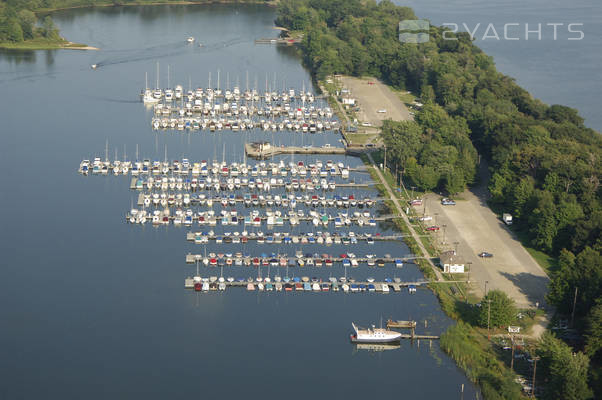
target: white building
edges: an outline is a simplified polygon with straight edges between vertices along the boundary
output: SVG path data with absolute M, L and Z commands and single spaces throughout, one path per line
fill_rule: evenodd
M 465 263 L 458 255 L 457 256 L 453 250 L 449 252 L 445 252 L 440 255 L 440 264 L 442 268 L 444 273 L 465 273 Z

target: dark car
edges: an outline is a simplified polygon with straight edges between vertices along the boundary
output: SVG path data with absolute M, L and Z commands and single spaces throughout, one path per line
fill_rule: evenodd
M 493 257 L 493 254 L 488 252 L 482 252 L 478 254 L 479 257 L 484 258 L 489 258 Z

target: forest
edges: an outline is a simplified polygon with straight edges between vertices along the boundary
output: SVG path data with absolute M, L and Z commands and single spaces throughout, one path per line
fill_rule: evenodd
M 409 90 L 418 94 L 424 106 L 413 122 L 385 122 L 382 133 L 387 147 L 389 166 L 403 171 L 404 177 L 420 189 L 442 191 L 452 195 L 475 183 L 479 158 L 488 163 L 491 174 L 488 184 L 493 209 L 513 213 L 516 227 L 532 247 L 558 258 L 558 266 L 550 271 L 552 282 L 548 299 L 564 315 L 571 315 L 576 291 L 575 326 L 585 340 L 580 345 L 598 366 L 602 360 L 602 217 L 600 176 L 602 169 L 602 138 L 600 133 L 588 128 L 576 110 L 562 105 L 548 105 L 534 98 L 511 78 L 498 72 L 492 59 L 472 43 L 468 34 L 447 32 L 444 39 L 445 28 L 430 26 L 428 43 L 402 43 L 398 38 L 400 21 L 418 19 L 410 8 L 397 6 L 388 1 L 354 0 L 281 0 L 276 24 L 304 34 L 301 46 L 304 62 L 318 80 L 332 74 L 375 76 L 398 90 Z
M 8 1 L 0 0 L 0 42 L 18 43 L 33 39 L 43 39 L 51 41 L 56 41 L 61 39 L 55 26 L 50 16 L 46 16 L 40 20 L 34 11 L 35 11 L 43 6 L 43 2 L 32 0 L 33 1 L 11 0 Z

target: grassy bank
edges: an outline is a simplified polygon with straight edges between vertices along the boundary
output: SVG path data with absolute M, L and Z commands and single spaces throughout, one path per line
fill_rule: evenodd
M 58 40 L 54 40 L 42 38 L 37 38 L 35 39 L 28 40 L 21 42 L 16 43 L 8 42 L 0 42 L 0 48 L 6 49 L 27 50 L 42 50 L 65 49 L 88 49 L 88 47 L 84 44 L 73 43 L 63 39 Z

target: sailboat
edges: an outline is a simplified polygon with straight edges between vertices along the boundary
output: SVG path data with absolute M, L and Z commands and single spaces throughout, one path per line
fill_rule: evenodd
M 149 89 L 148 84 L 148 73 L 145 73 L 145 90 L 143 96 L 143 102 L 146 104 L 156 103 L 159 102 L 159 98 L 155 98 L 151 89 Z

